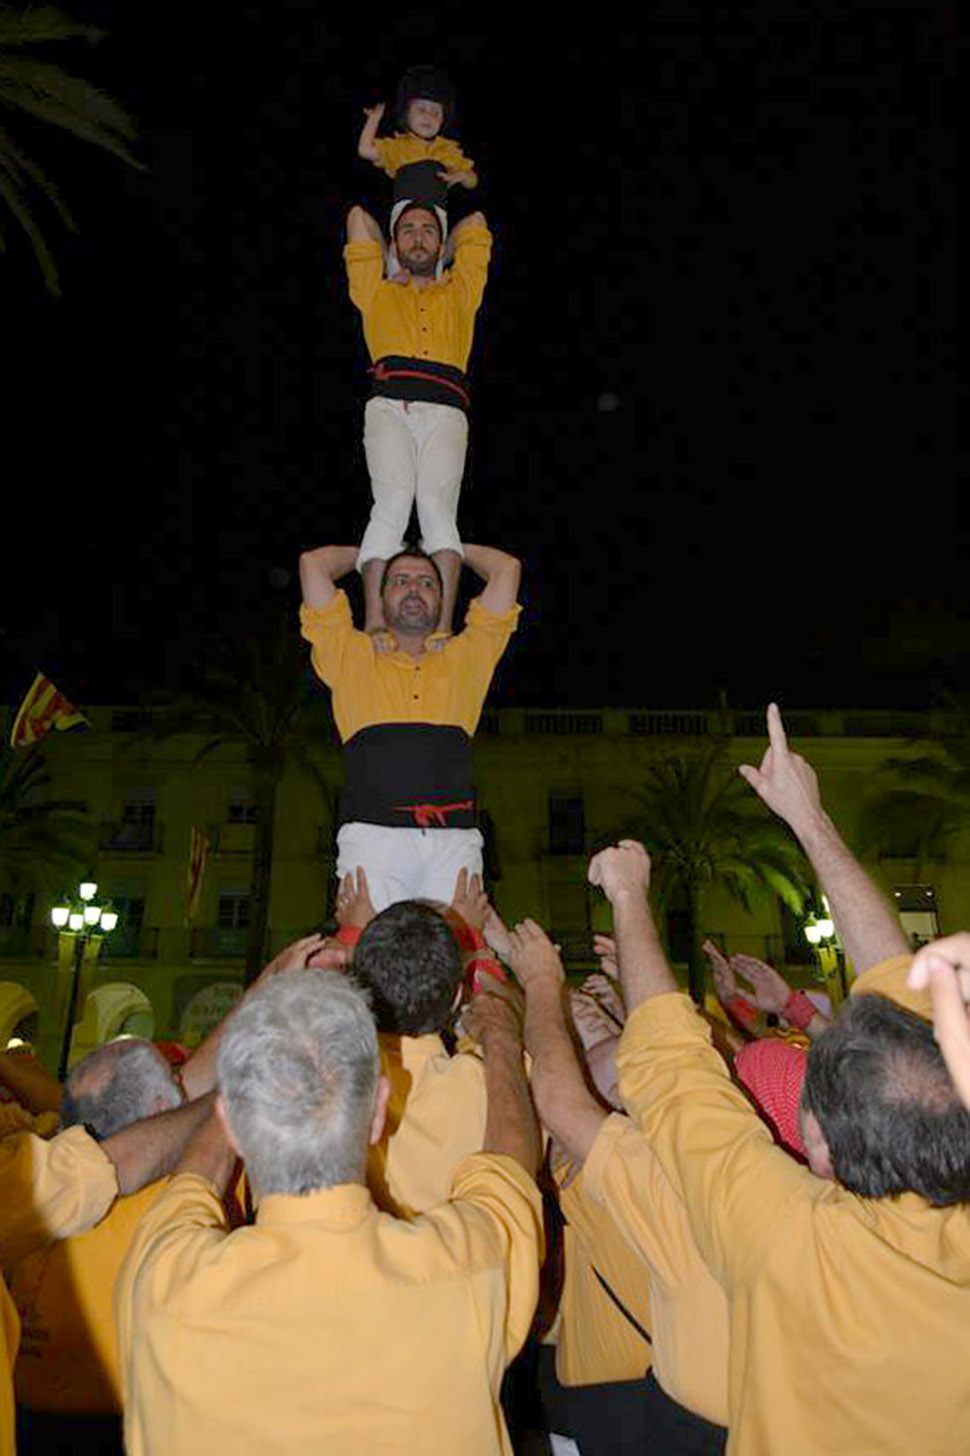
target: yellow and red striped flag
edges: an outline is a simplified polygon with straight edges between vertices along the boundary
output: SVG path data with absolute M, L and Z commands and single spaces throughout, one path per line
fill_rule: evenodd
M 10 745 L 15 748 L 30 747 L 54 728 L 63 731 L 80 725 L 91 726 L 87 717 L 78 709 L 42 674 L 38 673 L 24 699 L 16 716 L 10 736 Z
M 200 828 L 192 827 L 190 839 L 190 853 L 187 873 L 186 892 L 186 922 L 191 924 L 197 911 L 201 894 L 203 877 L 210 844 L 210 840 Z

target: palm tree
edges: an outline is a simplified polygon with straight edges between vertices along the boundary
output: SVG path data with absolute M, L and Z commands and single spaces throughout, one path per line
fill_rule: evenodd
M 935 738 L 914 739 L 912 756 L 888 758 L 880 767 L 880 776 L 897 782 L 878 791 L 864 803 L 857 830 L 857 840 L 863 852 L 875 852 L 915 861 L 917 876 L 925 862 L 945 862 L 951 842 L 970 828 L 970 707 L 966 702 L 950 699 L 950 728 Z
M 0 880 L 5 890 L 18 896 L 38 889 L 60 894 L 65 879 L 86 866 L 91 858 L 93 840 L 84 802 L 72 799 L 53 799 L 42 796 L 50 781 L 41 748 L 35 746 L 26 752 L 13 750 L 5 745 L 0 750 Z
M 58 45 L 80 38 L 95 39 L 99 33 L 91 27 L 75 21 L 51 6 L 42 6 L 22 10 L 0 5 L 0 168 L 0 201 L 26 234 L 49 292 L 59 294 L 58 272 L 35 208 L 35 196 L 48 203 L 65 227 L 76 232 L 76 224 L 57 187 L 33 155 L 34 123 L 61 131 L 111 153 L 132 167 L 141 168 L 126 144 L 135 136 L 135 124 L 119 104 L 105 92 L 49 61 L 37 59 L 33 52 L 37 46 Z M 20 114 L 20 132 L 28 135 L 27 145 L 8 128 L 9 119 Z M 0 227 L 0 253 L 6 250 L 6 234 Z
M 251 774 L 255 818 L 246 949 L 246 984 L 256 977 L 264 964 L 273 866 L 277 793 L 290 764 L 315 782 L 331 825 L 336 817 L 336 793 L 309 754 L 312 747 L 334 750 L 329 720 L 312 723 L 307 711 L 310 695 L 301 642 L 288 617 L 232 644 L 217 638 L 191 674 L 186 688 L 156 714 L 148 735 L 157 741 L 177 733 L 206 733 L 207 740 L 195 755 L 194 764 L 225 746 L 243 744 Z
M 704 998 L 705 960 L 702 951 L 705 895 L 715 884 L 725 889 L 748 910 L 755 894 L 770 890 L 797 912 L 801 910 L 809 890 L 808 872 L 800 849 L 784 825 L 766 810 L 725 759 L 726 744 L 721 742 L 700 753 L 678 753 L 658 763 L 641 789 L 630 791 L 641 807 L 630 831 L 646 844 L 652 856 L 651 893 L 658 909 L 667 908 L 675 896 L 683 896 L 687 906 L 689 937 L 688 973 L 690 993 L 699 1004 Z

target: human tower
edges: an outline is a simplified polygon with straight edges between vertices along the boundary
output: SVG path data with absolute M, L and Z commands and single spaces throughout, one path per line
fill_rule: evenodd
M 357 153 L 387 174 L 394 184 L 387 232 L 359 205 L 348 212 L 344 253 L 350 298 L 359 312 L 370 360 L 371 395 L 364 410 L 364 447 L 372 494 L 371 514 L 359 546 L 326 546 L 302 555 L 302 633 L 312 643 L 314 668 L 332 690 L 335 720 L 344 744 L 345 786 L 337 841 L 340 883 L 363 869 L 375 908 L 418 895 L 450 902 L 458 873 L 482 874 L 482 850 L 472 777 L 471 741 L 496 664 L 516 624 L 519 563 L 502 551 L 461 542 L 456 511 L 466 458 L 470 396 L 466 370 L 493 242 L 483 214 L 476 210 L 449 227 L 448 198 L 451 187 L 475 188 L 479 178 L 450 130 L 454 120 L 454 90 L 444 73 L 424 65 L 407 71 L 399 85 L 394 133 L 381 135 L 385 106 L 367 108 Z M 458 634 L 451 629 L 462 562 L 486 582 Z M 362 576 L 365 606 L 363 631 L 355 629 L 346 596 L 334 583 L 356 567 Z M 406 544 L 413 511 L 417 516 L 421 545 Z

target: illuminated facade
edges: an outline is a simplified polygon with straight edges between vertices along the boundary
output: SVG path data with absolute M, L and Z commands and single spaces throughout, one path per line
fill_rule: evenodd
M 85 1013 L 75 1037 L 75 1055 L 120 1030 L 195 1041 L 232 1004 L 242 980 L 255 816 L 244 747 L 229 744 L 195 763 L 203 739 L 185 735 L 154 744 L 136 735 L 147 724 L 140 709 L 91 709 L 92 731 L 50 736 L 47 754 L 52 795 L 83 799 L 97 828 L 97 862 L 89 867 L 121 918 L 81 991 Z M 487 829 L 487 864 L 496 905 L 509 921 L 531 915 L 550 927 L 573 968 L 589 962 L 591 930 L 609 927 L 606 906 L 584 883 L 588 851 L 636 825 L 635 790 L 657 758 L 725 736 L 729 763 L 757 762 L 764 747 L 761 714 L 733 711 L 583 709 L 486 712 L 476 743 L 479 792 Z M 341 778 L 337 744 L 314 755 L 328 794 L 293 767 L 282 779 L 277 803 L 267 956 L 326 920 L 333 869 L 333 799 Z M 808 710 L 786 714 L 794 742 L 818 770 L 827 807 L 849 838 L 873 772 L 882 760 L 904 749 L 907 734 L 933 730 L 928 715 Z M 63 986 L 58 982 L 57 940 L 42 896 L 18 899 L 0 888 L 0 1036 L 34 1032 L 48 1061 L 63 1021 Z M 970 878 L 970 853 L 957 846 L 946 864 L 917 867 L 911 859 L 884 859 L 870 868 L 903 910 L 907 928 L 922 938 L 959 927 Z M 770 897 L 748 912 L 715 890 L 705 903 L 705 930 L 724 936 L 730 948 L 768 956 L 800 982 L 810 981 L 813 963 L 800 926 Z M 192 827 L 201 828 L 212 842 L 195 915 L 186 921 L 186 885 Z M 675 961 L 683 945 L 677 905 L 669 910 L 668 932 Z

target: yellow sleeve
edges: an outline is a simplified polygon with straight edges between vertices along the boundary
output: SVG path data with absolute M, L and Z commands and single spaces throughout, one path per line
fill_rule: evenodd
M 637 1008 L 628 1019 L 618 1047 L 617 1066 L 621 1096 L 632 1118 L 647 1138 L 664 1172 L 682 1199 L 696 1243 L 711 1272 L 727 1291 L 745 1280 L 758 1265 L 780 1231 L 790 1229 L 818 1188 L 828 1187 L 774 1144 L 770 1132 L 730 1077 L 726 1065 L 711 1044 L 710 1029 L 683 993 L 673 992 L 652 997 Z
M 48 1142 L 32 1134 L 17 1135 L 0 1141 L 0 1248 L 6 1269 L 34 1250 L 55 1239 L 68 1238 L 93 1226 L 108 1212 L 118 1192 L 117 1176 L 113 1163 L 83 1127 L 73 1127 Z
M 348 597 L 342 589 L 336 589 L 332 602 L 323 607 L 313 607 L 301 603 L 300 613 L 301 635 L 312 645 L 311 659 L 314 669 L 323 682 L 332 688 L 338 683 L 350 666 L 354 655 L 363 651 L 372 652 L 371 640 L 365 635 L 354 628 Z
M 484 293 L 492 247 L 492 235 L 487 227 L 470 225 L 461 227 L 455 247 L 455 259 L 451 272 L 452 285 L 460 290 L 463 307 L 473 314 L 478 310 Z
M 115 1284 L 114 1305 L 123 1393 L 126 1397 L 131 1387 L 131 1353 L 139 1321 L 176 1297 L 184 1283 L 195 1273 L 208 1254 L 218 1251 L 228 1231 L 228 1219 L 216 1187 L 203 1177 L 188 1173 L 174 1176 L 139 1223 Z
M 583 1171 L 583 1185 L 589 1200 L 604 1207 L 627 1242 L 666 1286 L 674 1287 L 678 1281 L 677 1250 L 671 1243 L 668 1231 L 679 1226 L 685 1217 L 683 1201 L 675 1191 L 646 1139 L 626 1116 L 613 1113 L 603 1125 L 587 1157 Z
M 378 155 L 378 166 L 392 179 L 407 159 L 405 149 L 407 145 L 407 139 L 395 136 L 375 138 L 374 145 Z
M 487 694 L 493 673 L 516 627 L 521 608 L 517 603 L 509 611 L 496 614 L 481 606 L 475 598 L 469 605 L 463 630 L 448 642 L 444 649 L 453 670 L 460 674 L 463 687 L 467 692 L 467 702 L 476 704 L 479 712 Z
M 463 1207 L 466 1214 L 474 1210 L 483 1228 L 482 1238 L 491 1240 L 500 1251 L 505 1263 L 507 1300 L 504 1324 L 504 1346 L 507 1363 L 511 1361 L 522 1347 L 530 1330 L 538 1299 L 539 1272 L 543 1257 L 543 1218 L 541 1194 L 535 1182 L 514 1159 L 502 1155 L 481 1153 L 468 1156 L 456 1167 L 452 1180 L 452 1202 L 444 1208 Z M 426 1216 L 434 1221 L 435 1213 Z
M 903 954 L 888 959 L 874 966 L 855 978 L 850 989 L 851 996 L 873 993 L 881 994 L 926 1019 L 932 1019 L 932 1006 L 928 991 L 915 991 L 907 986 L 906 979 L 913 957 L 909 954 Z
M 362 314 L 366 314 L 373 304 L 383 280 L 384 268 L 384 258 L 380 243 L 372 239 L 346 242 L 343 251 L 351 301 Z
M 455 140 L 445 137 L 438 137 L 436 147 L 436 160 L 440 161 L 445 170 L 462 172 L 474 170 L 474 163 L 464 155 L 459 144 Z

